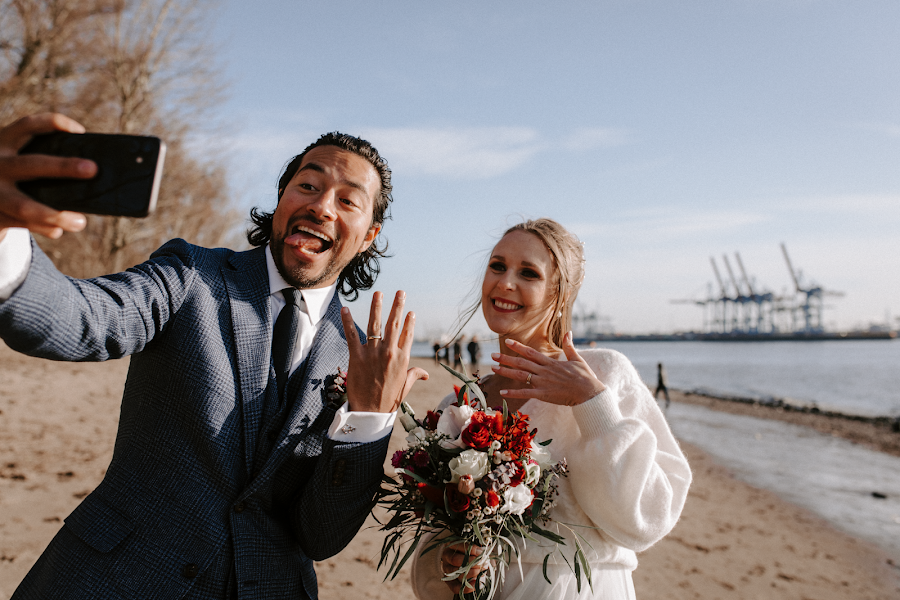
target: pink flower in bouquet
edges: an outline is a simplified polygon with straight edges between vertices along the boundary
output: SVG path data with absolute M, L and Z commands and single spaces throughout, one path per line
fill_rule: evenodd
M 459 478 L 457 487 L 458 491 L 463 494 L 469 495 L 473 492 L 475 487 L 475 483 L 471 475 L 464 475 Z

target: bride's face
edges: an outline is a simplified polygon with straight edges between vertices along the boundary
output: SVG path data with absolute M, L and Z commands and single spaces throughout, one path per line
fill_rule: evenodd
M 482 308 L 487 324 L 493 332 L 533 346 L 543 345 L 547 342 L 550 317 L 554 298 L 552 297 L 555 268 L 552 257 L 543 243 L 536 235 L 522 231 L 513 231 L 504 236 L 492 251 L 482 285 Z

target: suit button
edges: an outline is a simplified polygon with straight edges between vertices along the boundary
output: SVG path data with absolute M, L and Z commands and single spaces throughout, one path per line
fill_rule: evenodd
M 233 507 L 233 509 L 235 513 L 239 513 L 243 512 L 246 507 L 245 503 L 243 502 L 237 502 Z
M 183 566 L 182 571 L 182 575 L 186 578 L 193 578 L 197 576 L 199 572 L 199 569 L 197 565 L 193 563 L 188 563 Z

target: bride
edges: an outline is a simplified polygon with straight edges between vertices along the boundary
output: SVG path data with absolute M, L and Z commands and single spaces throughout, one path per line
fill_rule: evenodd
M 637 565 L 636 553 L 652 546 L 671 530 L 680 516 L 691 480 L 690 468 L 656 403 L 629 360 L 616 351 L 603 349 L 576 351 L 570 330 L 572 307 L 584 276 L 581 242 L 555 221 L 545 218 L 521 223 L 510 228 L 492 250 L 482 285 L 481 307 L 489 328 L 499 336 L 500 354 L 493 354 L 493 373 L 479 382 L 491 408 L 501 407 L 504 400 L 511 411 L 527 413 L 541 440 L 553 439 L 548 447 L 554 460 L 567 459 L 570 475 L 560 479 L 550 527 L 568 540 L 560 549 L 572 565 L 577 530 L 591 567 L 591 587 L 584 580 L 578 593 L 576 578 L 558 552 L 551 554 L 545 581 L 542 565 L 545 555 L 554 550 L 552 542 L 520 544 L 522 573 L 514 562 L 508 569 L 504 587 L 496 597 L 504 600 L 583 599 L 595 598 L 628 600 L 635 598 L 631 574 Z M 441 579 L 464 563 L 462 548 L 451 546 L 414 556 L 412 571 L 413 589 L 420 600 L 451 598 L 465 582 Z M 452 393 L 436 408 L 441 411 L 456 400 Z

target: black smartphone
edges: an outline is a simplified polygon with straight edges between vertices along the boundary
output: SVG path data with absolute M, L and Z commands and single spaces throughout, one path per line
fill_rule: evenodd
M 98 165 L 97 175 L 90 179 L 50 178 L 21 181 L 17 184 L 19 189 L 34 199 L 55 209 L 103 215 L 138 217 L 146 217 L 155 209 L 161 179 L 166 149 L 165 143 L 156 137 L 112 134 L 54 132 L 36 136 L 20 149 L 19 154 L 44 154 L 65 157 L 76 157 L 90 159 Z

